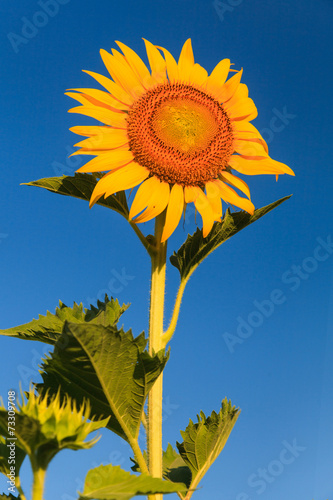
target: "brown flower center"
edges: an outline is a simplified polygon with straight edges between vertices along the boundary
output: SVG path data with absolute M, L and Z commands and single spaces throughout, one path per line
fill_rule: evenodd
M 130 148 L 136 162 L 147 168 L 162 181 L 174 184 L 197 186 L 202 186 L 208 181 L 216 178 L 226 167 L 233 152 L 233 134 L 229 118 L 221 105 L 211 97 L 203 92 L 188 85 L 178 84 L 162 84 L 148 91 L 130 107 L 128 115 L 128 132 Z

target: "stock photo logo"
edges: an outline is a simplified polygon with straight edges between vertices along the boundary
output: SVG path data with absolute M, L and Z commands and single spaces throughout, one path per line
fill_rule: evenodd
M 39 0 L 37 3 L 40 9 L 35 11 L 31 17 L 24 16 L 20 18 L 21 23 L 20 33 L 14 32 L 8 32 L 7 37 L 13 50 L 17 55 L 22 45 L 26 45 L 29 41 L 37 36 L 40 29 L 46 27 L 50 19 L 56 17 L 60 10 L 60 6 L 68 4 L 70 0 Z
M 251 500 L 254 498 L 252 494 L 260 495 L 264 493 L 271 484 L 275 482 L 278 477 L 282 475 L 285 470 L 304 452 L 307 448 L 298 444 L 297 439 L 294 438 L 291 443 L 285 439 L 282 443 L 282 448 L 276 458 L 272 460 L 264 467 L 260 467 L 247 478 L 247 487 L 252 488 L 251 492 L 251 496 L 245 492 L 240 492 L 234 500 Z
M 253 301 L 254 309 L 244 317 L 239 315 L 236 319 L 236 329 L 235 333 L 225 332 L 223 338 L 230 353 L 234 353 L 236 346 L 244 343 L 247 339 L 251 337 L 256 329 L 263 325 L 266 319 L 272 316 L 277 307 L 283 304 L 287 301 L 287 295 L 288 291 L 294 292 L 299 289 L 302 283 L 310 278 L 310 275 L 317 271 L 321 262 L 325 262 L 333 253 L 333 245 L 332 236 L 330 234 L 325 238 L 317 237 L 315 241 L 319 244 L 314 248 L 312 255 L 304 258 L 301 264 L 294 264 L 281 275 L 281 282 L 284 286 L 287 285 L 286 293 L 282 288 L 275 288 L 270 292 L 269 296 L 264 299 Z

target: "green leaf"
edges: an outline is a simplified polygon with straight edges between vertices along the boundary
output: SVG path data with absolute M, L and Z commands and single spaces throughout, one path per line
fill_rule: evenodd
M 45 178 L 23 184 L 25 185 L 41 187 L 58 194 L 70 196 L 89 201 L 93 191 L 99 179 L 103 175 L 99 174 L 87 174 L 77 173 L 73 176 L 66 176 Z M 128 216 L 129 212 L 125 193 L 122 191 L 114 195 L 108 196 L 105 200 L 103 196 L 96 203 L 116 211 L 126 218 L 128 221 Z
M 18 477 L 20 469 L 26 455 L 24 451 L 15 444 L 14 438 L 6 438 L 0 435 L 0 472 L 6 476 L 11 473 L 11 465 L 15 465 L 15 476 Z M 7 415 L 7 427 L 8 425 L 8 413 Z
M 168 480 L 172 482 L 177 482 L 185 484 L 187 488 L 190 486 L 192 475 L 191 471 L 179 454 L 173 448 L 169 442 L 166 451 L 163 451 L 163 478 Z M 132 471 L 137 472 L 141 472 L 139 465 L 135 459 L 131 458 L 130 459 L 134 464 L 131 468 Z M 147 454 L 144 450 L 143 455 L 147 462 Z
M 186 487 L 182 484 L 176 483 L 171 483 L 158 478 L 154 478 L 146 474 L 142 474 L 138 476 L 123 470 L 118 466 L 114 466 L 110 465 L 102 465 L 89 471 L 86 477 L 83 493 L 80 493 L 80 500 L 128 500 L 137 495 L 160 494 L 174 493 L 180 491 L 185 491 Z
M 228 208 L 221 222 L 214 223 L 212 230 L 206 238 L 203 238 L 202 230 L 198 229 L 193 235 L 189 235 L 187 239 L 177 252 L 174 252 L 170 259 L 171 264 L 175 266 L 179 271 L 181 276 L 181 280 L 188 279 L 199 264 L 212 252 L 219 246 L 231 237 L 269 212 L 291 197 L 287 196 L 267 206 L 255 210 L 253 216 L 243 211 L 231 213 Z
M 163 451 L 163 477 L 169 481 L 179 483 L 177 482 L 183 483 L 189 488 L 191 483 L 192 475 L 190 468 L 186 464 L 182 457 L 175 451 L 169 442 L 166 451 Z
M 207 418 L 202 411 L 197 417 L 198 422 L 194 424 L 191 420 L 185 431 L 180 431 L 184 442 L 180 443 L 176 443 L 181 457 L 192 473 L 192 478 L 190 486 L 191 491 L 187 492 L 186 499 L 187 500 L 192 496 L 193 491 L 197 486 L 209 468 L 221 452 L 225 445 L 240 413 L 238 409 L 234 406 L 225 398 L 222 403 L 221 410 L 217 414 L 214 410 L 211 415 Z
M 39 319 L 34 319 L 29 323 L 0 331 L 0 335 L 2 335 L 43 342 L 49 344 L 54 344 L 59 338 L 66 320 L 75 323 L 83 323 L 100 324 L 106 326 L 115 325 L 128 306 L 124 304 L 120 306 L 118 300 L 110 299 L 105 294 L 105 302 L 97 301 L 97 308 L 91 305 L 89 309 L 83 309 L 82 304 L 78 305 L 74 303 L 73 308 L 68 307 L 60 301 L 54 315 L 48 311 L 46 316 L 39 315 Z
M 21 500 L 21 496 L 20 495 L 17 497 L 11 494 L 11 493 L 8 495 L 4 494 L 0 494 L 0 500 Z
M 91 414 L 90 403 L 86 402 L 78 409 L 76 404 L 68 397 L 60 401 L 59 391 L 54 399 L 50 398 L 48 394 L 36 396 L 32 387 L 27 395 L 27 403 L 22 395 L 22 403 L 17 402 L 17 409 L 15 409 L 15 444 L 16 450 L 20 448 L 33 459 L 37 466 L 45 469 L 54 456 L 61 450 L 66 448 L 74 450 L 91 448 L 98 441 L 99 437 L 95 437 L 89 441 L 84 441 L 89 434 L 107 425 L 108 419 L 96 421 L 87 421 Z M 10 441 L 8 418 L 7 408 L 0 406 L 0 432 Z M 22 452 L 18 452 L 18 458 L 22 458 Z
M 56 344 L 54 352 L 45 362 L 42 367 L 44 371 L 42 375 L 45 384 L 37 386 L 38 390 L 49 390 L 53 395 L 61 385 L 62 393 L 68 393 L 78 404 L 88 397 L 90 401 L 93 415 L 106 417 L 112 415 L 107 427 L 128 441 L 137 440 L 139 432 L 143 409 L 148 392 L 163 369 L 168 358 L 161 351 L 152 357 L 144 350 L 147 342 L 143 333 L 134 339 L 131 331 L 125 332 L 112 326 L 106 327 L 99 325 L 66 323 L 62 335 Z

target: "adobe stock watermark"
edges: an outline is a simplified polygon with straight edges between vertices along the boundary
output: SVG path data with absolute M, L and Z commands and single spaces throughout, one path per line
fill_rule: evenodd
M 246 340 L 252 336 L 256 329 L 262 326 L 267 319 L 271 317 L 276 309 L 287 301 L 287 291 L 294 292 L 300 288 L 302 282 L 307 281 L 314 272 L 316 272 L 321 263 L 326 261 L 333 253 L 333 245 L 332 236 L 328 235 L 325 239 L 318 237 L 316 239 L 317 245 L 314 249 L 312 255 L 304 258 L 301 264 L 293 265 L 281 275 L 281 283 L 288 288 L 276 288 L 271 291 L 268 297 L 267 296 L 263 299 L 253 301 L 254 308 L 247 314 L 236 318 L 236 328 L 234 333 L 226 332 L 223 333 L 223 338 L 230 353 L 234 353 L 237 346 L 243 344 Z
M 263 128 L 259 131 L 266 143 L 269 144 L 274 140 L 275 134 L 281 132 L 289 125 L 290 121 L 295 119 L 298 115 L 288 113 L 286 105 L 282 107 L 282 111 L 280 111 L 276 108 L 273 108 L 272 111 L 273 115 L 269 122 L 269 126 Z
M 67 154 L 65 159 L 65 163 L 61 163 L 55 160 L 50 164 L 56 176 L 69 175 L 73 175 L 78 168 L 82 165 L 83 161 L 83 157 L 75 155 L 70 157 L 76 150 L 71 146 L 67 145 L 65 149 L 66 149 Z
M 274 483 L 279 476 L 284 472 L 286 468 L 293 464 L 298 457 L 306 450 L 306 447 L 298 444 L 296 439 L 293 439 L 291 443 L 285 440 L 282 443 L 282 448 L 277 458 L 269 462 L 267 466 L 263 468 L 259 468 L 247 478 L 247 483 L 248 487 L 253 489 L 250 494 L 246 493 L 244 491 L 238 494 L 235 500 L 251 500 L 253 497 L 253 492 L 260 495 L 266 491 L 270 484 Z
M 244 0 L 228 0 L 224 1 L 218 0 L 214 0 L 213 2 L 213 6 L 221 22 L 225 20 L 224 14 L 232 12 L 236 9 L 235 8 L 242 4 Z
M 48 23 L 50 19 L 55 17 L 58 13 L 60 9 L 60 6 L 68 4 L 70 0 L 38 0 L 37 4 L 42 9 L 36 10 L 30 19 L 24 15 L 21 19 L 22 23 L 20 35 L 14 32 L 8 32 L 7 37 L 12 47 L 13 51 L 17 54 L 21 45 L 25 45 L 32 39 L 36 37 L 40 29 L 45 27 Z
M 128 286 L 129 282 L 135 279 L 135 276 L 129 275 L 124 266 L 119 273 L 114 267 L 111 271 L 112 276 L 107 285 L 107 288 L 100 289 L 97 294 L 96 298 L 87 297 L 85 302 L 83 303 L 84 307 L 88 307 L 92 304 L 95 305 L 99 299 L 102 303 L 105 299 L 105 295 L 112 296 L 118 295 L 120 293 Z

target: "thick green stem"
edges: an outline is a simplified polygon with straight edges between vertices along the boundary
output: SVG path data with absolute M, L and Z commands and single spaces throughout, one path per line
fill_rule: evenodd
M 149 351 L 150 355 L 159 351 L 163 347 L 162 342 L 163 327 L 165 282 L 166 260 L 166 253 L 167 243 L 161 243 L 161 237 L 165 219 L 165 213 L 163 213 L 156 218 L 155 225 L 156 253 L 151 255 L 152 267 L 151 293 L 150 302 L 149 339 Z M 163 378 L 161 374 L 149 392 L 148 399 L 148 464 L 150 474 L 154 477 L 162 478 L 162 390 Z M 149 496 L 149 500 L 162 500 L 163 495 L 158 494 Z
M 44 484 L 45 480 L 46 470 L 42 468 L 35 467 L 33 463 L 32 465 L 33 471 L 33 479 L 32 496 L 32 500 L 43 500 Z

